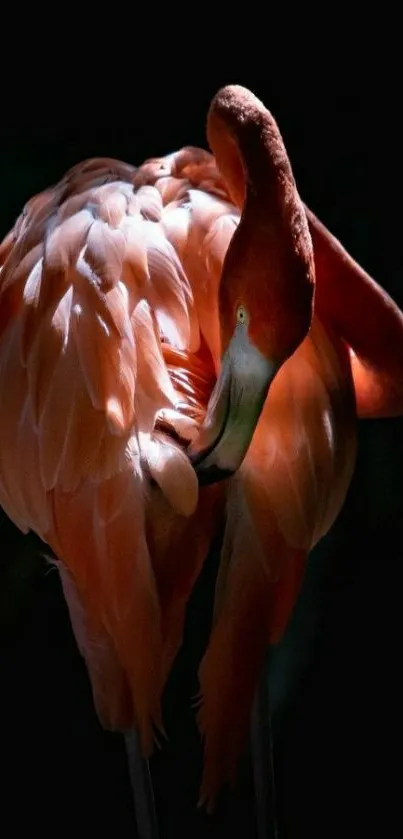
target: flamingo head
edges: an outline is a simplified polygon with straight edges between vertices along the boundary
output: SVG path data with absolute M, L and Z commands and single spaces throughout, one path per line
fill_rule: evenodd
M 224 261 L 219 290 L 219 306 L 222 353 L 221 368 L 207 408 L 206 416 L 198 437 L 188 452 L 201 484 L 208 484 L 230 476 L 241 466 L 250 444 L 271 384 L 277 373 L 307 335 L 312 319 L 314 299 L 314 265 L 312 245 L 304 208 L 299 196 L 287 154 L 278 128 L 271 114 L 253 94 L 240 86 L 229 86 L 218 92 L 211 105 L 208 120 L 208 138 L 231 197 L 242 210 L 240 222 L 233 236 Z

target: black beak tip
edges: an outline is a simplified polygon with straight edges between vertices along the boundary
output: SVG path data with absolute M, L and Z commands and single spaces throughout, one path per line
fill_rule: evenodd
M 196 473 L 198 478 L 199 486 L 206 486 L 214 484 L 229 478 L 233 475 L 233 471 L 228 469 L 223 469 L 213 464 L 209 466 L 204 467 L 201 463 L 200 466 L 195 468 Z

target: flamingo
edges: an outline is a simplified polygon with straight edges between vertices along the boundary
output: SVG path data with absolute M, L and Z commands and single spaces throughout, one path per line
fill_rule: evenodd
M 401 415 L 403 408 L 403 314 L 389 296 L 363 270 L 301 200 L 280 131 L 271 113 L 249 90 L 232 84 L 216 93 L 206 121 L 210 152 L 191 146 L 136 167 L 113 159 L 93 159 L 75 166 L 56 185 L 31 199 L 0 247 L 0 391 L 8 394 L 0 415 L 0 504 L 22 532 L 34 531 L 51 549 L 59 572 L 75 638 L 88 668 L 97 715 L 105 728 L 125 732 L 136 794 L 139 750 L 146 759 L 164 731 L 160 698 L 182 639 L 186 605 L 216 531 L 225 526 L 211 634 L 200 668 L 197 719 L 205 750 L 199 801 L 211 809 L 224 782 L 233 782 L 248 732 L 252 705 L 267 647 L 281 639 L 298 596 L 309 551 L 329 530 L 342 507 L 354 469 L 357 418 Z M 142 835 L 157 835 L 151 801 Z

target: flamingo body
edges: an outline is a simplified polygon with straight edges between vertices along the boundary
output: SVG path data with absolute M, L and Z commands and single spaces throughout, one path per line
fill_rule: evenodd
M 87 663 L 98 714 L 105 727 L 120 730 L 138 727 L 145 756 L 151 752 L 156 727 L 162 727 L 160 700 L 164 685 L 181 642 L 186 604 L 218 526 L 226 520 L 211 636 L 201 667 L 198 721 L 206 746 L 201 798 L 210 805 L 223 781 L 232 779 L 246 735 L 253 695 L 266 646 L 281 638 L 298 595 L 309 551 L 331 526 L 343 505 L 355 463 L 357 403 L 371 415 L 353 350 L 356 336 L 344 318 L 334 271 L 323 259 L 316 277 L 318 289 L 310 330 L 281 366 L 270 387 L 243 462 L 234 476 L 218 484 L 200 487 L 185 449 L 199 434 L 221 366 L 220 279 L 241 214 L 210 153 L 190 147 L 137 168 L 112 160 L 91 160 L 71 169 L 59 184 L 31 200 L 0 248 L 0 389 L 4 395 L 0 418 L 0 504 L 23 533 L 32 529 L 54 550 L 77 643 Z M 403 319 L 396 307 L 388 305 L 398 340 L 396 352 L 403 352 Z M 379 347 L 374 349 L 385 382 L 388 374 L 400 399 L 393 358 L 382 367 Z M 356 332 L 368 366 L 374 359 L 362 325 Z M 369 298 L 383 313 L 385 294 L 374 284 Z M 327 291 L 329 281 L 336 289 L 332 298 Z
M 182 447 L 193 438 L 205 409 L 219 359 L 208 348 L 214 346 L 208 300 L 213 297 L 213 273 L 207 261 L 221 258 L 215 240 L 215 226 L 221 236 L 221 254 L 226 251 L 233 209 L 213 192 L 218 177 L 209 154 L 187 150 L 136 170 L 115 161 L 94 161 L 72 170 L 55 190 L 33 199 L 18 222 L 1 274 L 1 345 L 0 380 L 6 393 L 7 383 L 13 382 L 7 407 L 1 418 L 0 501 L 6 512 L 23 532 L 33 529 L 55 552 L 78 644 L 86 659 L 101 720 L 110 728 L 140 727 L 144 751 L 148 755 L 153 741 L 152 722 L 159 722 L 159 695 L 177 648 L 185 603 L 213 536 L 220 487 L 199 492 L 196 475 Z M 203 287 L 198 317 L 190 278 L 201 286 L 203 264 L 211 288 Z M 191 275 L 191 255 L 204 247 L 206 252 L 195 278 Z M 194 181 L 202 187 L 194 195 L 195 213 L 191 205 Z M 185 556 L 188 543 L 197 545 L 190 557 Z M 185 178 L 190 160 L 192 181 Z M 202 189 L 211 179 L 211 193 Z M 206 340 L 201 332 L 206 319 Z

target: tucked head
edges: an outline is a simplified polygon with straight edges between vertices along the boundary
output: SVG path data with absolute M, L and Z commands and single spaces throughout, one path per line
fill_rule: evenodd
M 307 335 L 312 318 L 314 291 L 314 266 L 312 246 L 305 211 L 298 194 L 288 157 L 278 128 L 271 114 L 254 95 L 242 87 L 230 86 L 219 91 L 211 104 L 207 128 L 209 142 L 232 199 L 242 210 L 240 223 L 232 239 L 224 262 L 219 293 L 219 305 L 222 351 L 222 367 L 210 400 L 205 420 L 198 439 L 189 451 L 201 483 L 211 483 L 236 471 L 245 456 L 274 376 Z

